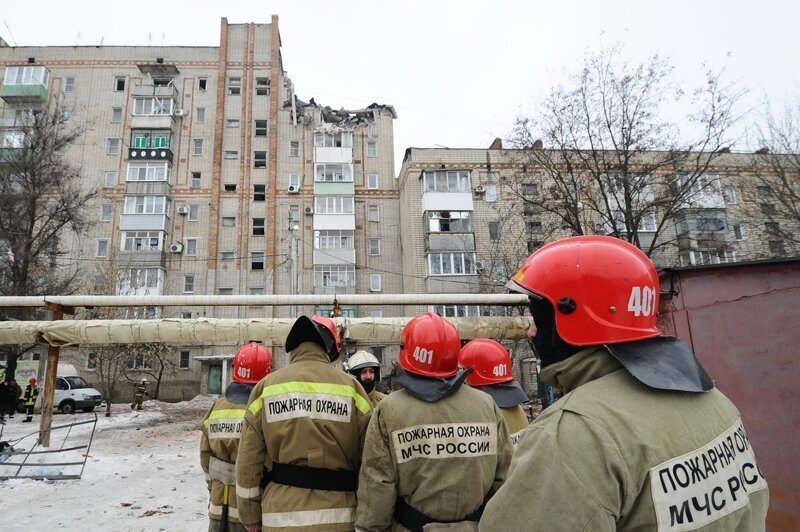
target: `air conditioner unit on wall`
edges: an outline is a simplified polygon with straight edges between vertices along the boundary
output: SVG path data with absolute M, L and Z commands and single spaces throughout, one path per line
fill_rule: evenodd
M 486 188 L 484 185 L 480 184 L 479 184 L 474 187 L 474 192 L 478 194 L 482 194 L 486 192 Z
M 186 115 L 186 111 L 183 109 L 175 109 L 174 114 L 174 116 L 181 117 Z
M 174 244 L 170 245 L 170 252 L 175 253 L 182 253 L 183 249 L 183 245 L 181 244 Z
M 189 212 L 189 207 L 187 206 L 179 206 L 177 209 L 177 213 L 180 214 L 188 214 Z
M 299 187 L 296 185 L 289 185 L 287 189 L 288 193 L 292 194 L 296 194 L 299 193 Z
M 313 207 L 310 206 L 306 206 L 304 209 L 304 213 L 307 215 L 311 215 L 315 212 L 314 211 Z

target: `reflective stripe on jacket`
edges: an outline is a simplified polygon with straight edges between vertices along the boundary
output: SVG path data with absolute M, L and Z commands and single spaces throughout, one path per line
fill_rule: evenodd
M 240 518 L 245 525 L 262 521 L 263 530 L 315 530 L 344 531 L 353 529 L 356 501 L 354 492 L 314 490 L 301 488 L 270 482 L 263 496 L 259 485 L 263 468 L 273 463 L 358 472 L 362 448 L 371 409 L 367 395 L 362 386 L 348 374 L 331 366 L 326 352 L 315 343 L 305 342 L 292 351 L 290 365 L 271 374 L 254 387 L 245 416 L 236 469 Z

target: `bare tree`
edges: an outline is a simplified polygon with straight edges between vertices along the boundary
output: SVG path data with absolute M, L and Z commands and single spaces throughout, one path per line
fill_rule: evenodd
M 520 181 L 513 188 L 522 200 L 557 218 L 563 228 L 575 235 L 603 233 L 627 240 L 650 254 L 674 241 L 671 231 L 677 219 L 689 209 L 701 206 L 709 193 L 718 192 L 719 181 L 706 173 L 714 160 L 732 144 L 731 128 L 739 120 L 733 109 L 743 93 L 732 85 L 724 85 L 719 74 L 708 72 L 704 88 L 694 92 L 693 104 L 699 109 L 690 116 L 692 139 L 682 140 L 678 125 L 665 117 L 670 108 L 683 100 L 685 91 L 674 79 L 668 60 L 656 55 L 636 65 L 623 59 L 621 48 L 617 46 L 587 55 L 581 69 L 567 77 L 567 84 L 554 87 L 534 117 L 518 117 L 511 138 L 512 146 L 525 150 L 523 157 L 529 174 L 540 174 L 541 193 L 537 196 L 524 193 L 523 187 L 534 181 Z
M 87 205 L 99 190 L 82 185 L 80 169 L 67 162 L 63 156 L 65 150 L 80 139 L 84 132 L 85 126 L 69 120 L 69 112 L 57 105 L 46 109 L 36 110 L 19 118 L 15 127 L 4 131 L 0 151 L 0 295 L 13 296 L 31 296 L 49 294 L 69 294 L 76 288 L 79 269 L 72 265 L 60 263 L 58 258 L 67 253 L 66 244 L 71 236 L 84 232 L 90 224 L 85 215 Z M 38 311 L 30 309 L 2 309 L 0 319 L 32 319 Z M 30 346 L 7 346 L 8 374 L 13 377 L 18 355 L 28 350 Z

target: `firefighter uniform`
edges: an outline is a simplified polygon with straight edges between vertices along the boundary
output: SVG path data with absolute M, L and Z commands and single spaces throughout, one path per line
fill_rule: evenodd
M 562 389 L 567 395 L 543 412 L 525 432 L 514 456 L 508 480 L 486 507 L 479 529 L 488 531 L 532 529 L 549 530 L 764 530 L 768 496 L 767 484 L 759 469 L 736 407 L 717 389 L 696 393 L 652 389 L 636 379 L 603 346 L 587 348 L 542 370 L 542 380 Z
M 368 393 L 368 397 L 370 402 L 371 407 L 374 409 L 386 396 L 386 394 L 380 392 L 374 389 Z
M 512 407 L 501 407 L 499 408 L 508 428 L 512 445 L 514 449 L 516 449 L 524 431 L 529 426 L 529 421 L 522 406 L 520 404 Z
M 208 510 L 210 520 L 214 522 L 209 530 L 222 524 L 223 514 L 227 511 L 228 530 L 244 530 L 240 525 L 235 490 L 235 465 L 241 432 L 249 394 L 240 392 L 249 392 L 253 387 L 232 382 L 226 391 L 226 396 L 218 398 L 203 420 L 200 453 L 201 465 L 205 474 L 210 494 Z M 216 529 L 222 529 L 220 525 Z
M 36 385 L 35 379 L 31 379 L 25 390 L 23 398 L 26 412 L 26 417 L 22 422 L 31 422 L 33 417 L 34 407 L 39 391 Z
M 488 395 L 462 385 L 455 393 L 430 403 L 422 401 L 404 390 L 394 392 L 377 406 L 367 433 L 358 493 L 359 501 L 356 525 L 359 530 L 407 530 L 394 519 L 398 505 L 407 505 L 439 522 L 458 521 L 478 510 L 503 482 L 511 459 L 512 450 L 507 429 L 501 413 Z
M 246 413 L 236 464 L 236 491 L 241 522 L 248 525 L 261 522 L 263 531 L 291 530 L 301 532 L 316 530 L 335 531 L 352 530 L 355 516 L 357 475 L 371 408 L 367 395 L 362 386 L 349 375 L 330 365 L 330 358 L 323 347 L 311 341 L 304 341 L 291 350 L 290 365 L 268 376 L 254 387 Z M 264 467 L 269 467 L 269 482 L 263 491 L 260 486 Z
M 138 411 L 142 411 L 142 404 L 145 396 L 150 397 L 146 387 L 146 383 L 147 382 L 143 381 L 136 384 L 135 388 L 134 399 L 133 403 L 130 404 L 132 411 L 134 408 Z

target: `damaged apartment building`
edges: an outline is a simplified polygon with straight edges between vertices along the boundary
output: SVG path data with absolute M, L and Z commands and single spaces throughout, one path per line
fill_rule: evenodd
M 283 65 L 277 15 L 267 24 L 230 24 L 222 18 L 218 46 L 0 46 L 0 66 L 5 70 L 0 95 L 0 133 L 3 150 L 22 147 L 19 124 L 32 111 L 60 107 L 72 123 L 86 126 L 81 138 L 63 151 L 64 160 L 81 168 L 81 185 L 99 190 L 87 210 L 93 225 L 88 233 L 64 245 L 70 252 L 57 260 L 74 267 L 81 279 L 80 293 L 136 295 L 220 295 L 402 292 L 402 277 L 385 275 L 400 262 L 398 190 L 394 172 L 393 121 L 398 117 L 391 105 L 366 105 L 358 110 L 335 109 L 299 99 Z M 170 400 L 190 398 L 200 392 L 219 393 L 225 359 L 237 346 L 223 343 L 191 346 L 168 346 L 160 398 Z M 302 313 L 331 313 L 331 308 L 298 307 L 217 307 L 151 308 L 119 313 L 118 317 L 229 318 L 287 317 Z M 128 381 L 156 374 L 150 355 L 130 345 L 124 375 Z M 87 347 L 63 353 L 92 382 L 99 355 Z M 343 316 L 394 316 L 403 312 L 399 307 L 342 307 Z M 275 367 L 285 366 L 289 360 L 281 345 L 273 345 Z M 388 363 L 393 354 L 377 346 L 363 346 Z

